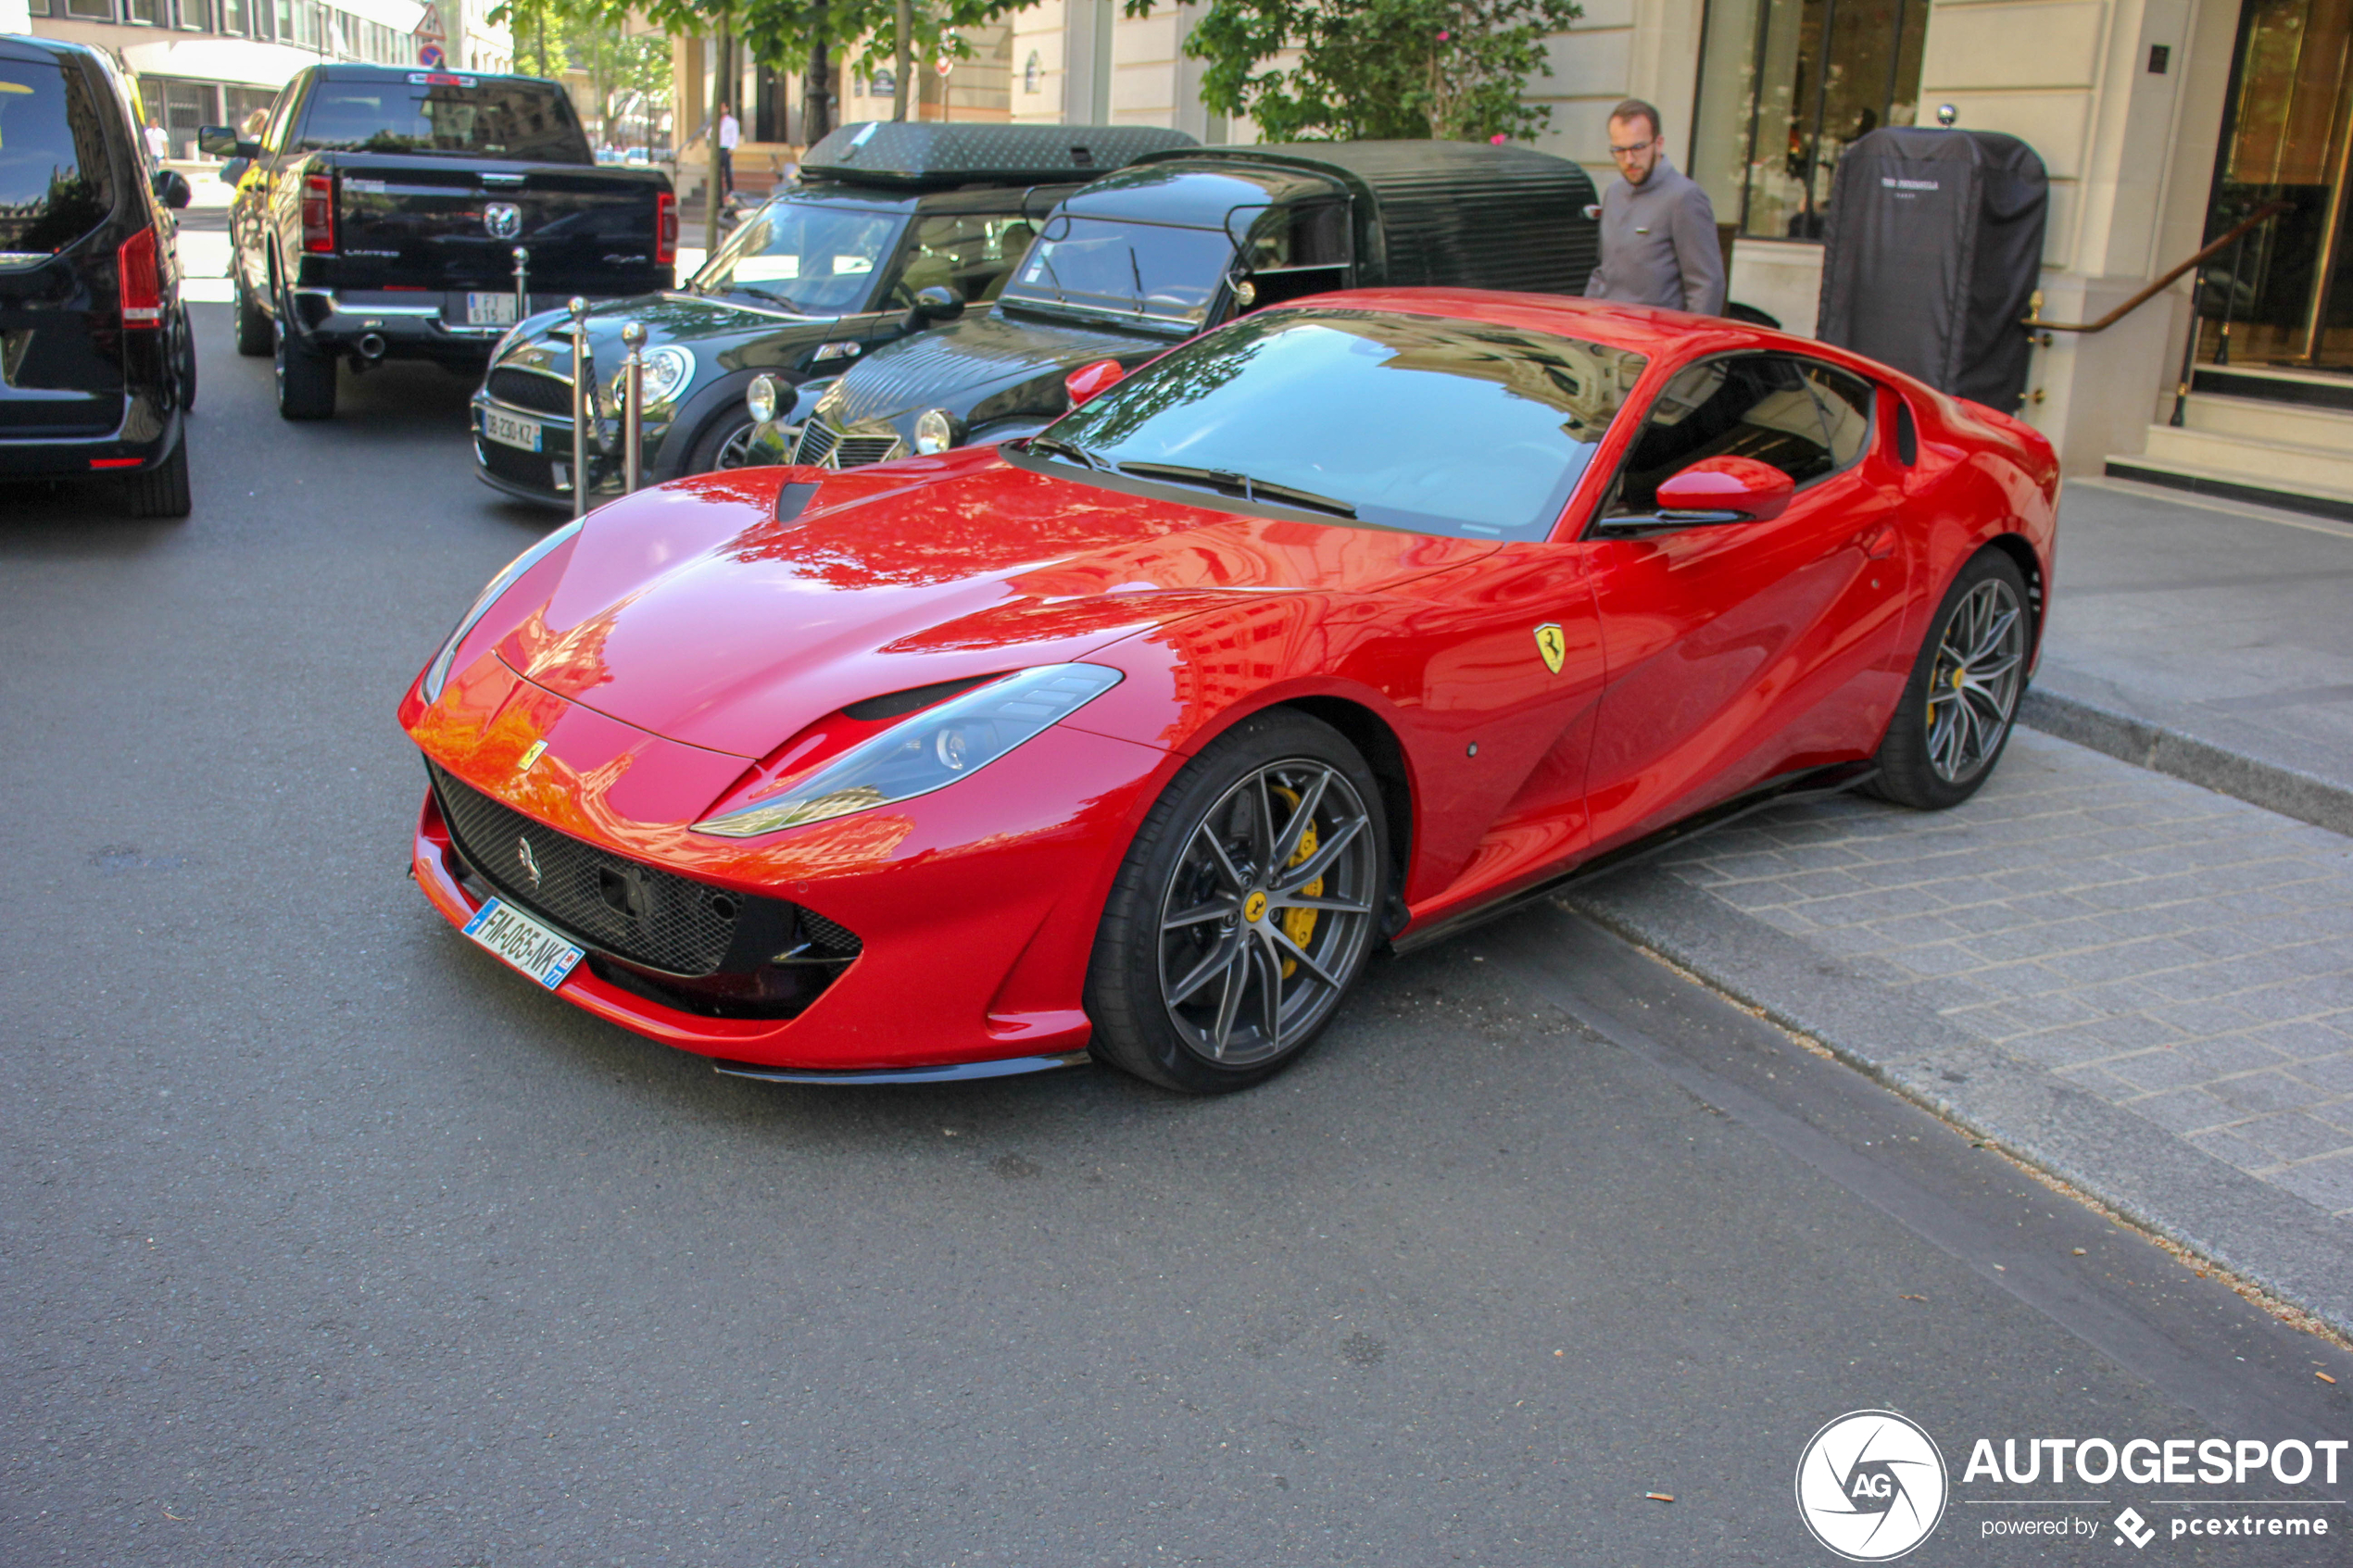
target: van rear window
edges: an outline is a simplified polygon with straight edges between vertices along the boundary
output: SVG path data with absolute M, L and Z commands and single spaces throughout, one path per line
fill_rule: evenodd
M 105 128 L 85 82 L 57 63 L 0 58 L 0 262 L 48 257 L 103 222 L 111 206 Z
M 564 93 L 549 83 L 415 72 L 409 78 L 317 82 L 309 93 L 293 150 L 466 156 L 557 163 L 593 164 L 590 147 Z

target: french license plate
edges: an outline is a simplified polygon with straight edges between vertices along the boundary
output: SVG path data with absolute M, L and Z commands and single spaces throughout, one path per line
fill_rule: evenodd
M 467 323 L 473 326 L 506 326 L 514 324 L 517 320 L 515 296 L 510 293 L 468 293 L 466 297 Z
M 485 438 L 537 454 L 543 450 L 543 426 L 537 421 L 486 408 L 482 411 L 482 430 Z
M 560 985 L 584 956 L 582 949 L 557 933 L 494 897 L 464 925 L 462 934 L 551 991 Z

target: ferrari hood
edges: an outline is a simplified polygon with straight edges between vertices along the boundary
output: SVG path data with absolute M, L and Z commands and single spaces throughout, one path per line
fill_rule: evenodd
M 1252 518 L 1144 498 L 1016 468 L 984 447 L 825 477 L 809 503 L 786 522 L 775 520 L 778 486 L 813 470 L 744 470 L 679 481 L 610 505 L 592 516 L 538 603 L 504 606 L 497 657 L 533 684 L 632 726 L 686 744 L 749 758 L 762 757 L 815 721 L 849 704 L 934 683 L 1080 659 L 1111 642 L 1252 596 L 1305 592 L 1339 596 L 1375 593 L 1491 551 L 1493 545 L 1345 525 Z

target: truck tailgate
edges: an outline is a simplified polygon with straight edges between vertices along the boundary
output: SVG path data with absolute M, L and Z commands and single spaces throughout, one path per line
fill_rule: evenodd
M 662 172 L 588 166 L 514 164 L 487 170 L 424 158 L 345 154 L 333 157 L 338 191 L 333 283 L 351 289 L 397 285 L 435 290 L 494 290 L 513 287 L 513 249 L 526 249 L 532 293 L 635 294 L 670 287 L 673 268 L 658 259 L 657 228 L 670 186 Z

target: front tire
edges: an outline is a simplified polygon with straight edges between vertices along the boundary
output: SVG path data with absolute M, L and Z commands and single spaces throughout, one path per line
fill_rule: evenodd
M 690 452 L 685 473 L 690 475 L 752 466 L 755 461 L 748 447 L 757 426 L 739 401 L 735 408 L 724 410 L 706 426 Z
M 1099 1059 L 1160 1086 L 1192 1093 L 1227 1093 L 1260 1083 L 1297 1060 L 1335 1014 L 1378 943 L 1389 867 L 1386 825 L 1378 784 L 1357 751 L 1333 728 L 1295 710 L 1277 709 L 1245 721 L 1202 752 L 1176 776 L 1139 830 L 1114 884 L 1089 967 L 1086 1004 L 1095 1030 L 1090 1048 Z
M 295 421 L 326 420 L 333 417 L 336 398 L 336 363 L 332 358 L 315 353 L 298 342 L 281 318 L 274 329 L 274 371 L 278 408 L 283 419 Z
M 1869 788 L 1892 802 L 1920 809 L 1947 809 L 1969 798 L 1990 777 L 2011 734 L 2023 690 L 2032 628 L 2025 582 L 2017 565 L 1999 548 L 1989 547 L 1968 561 L 1938 608 L 1878 756 L 1881 771 Z
M 234 273 L 235 328 L 234 338 L 236 351 L 241 357 L 258 358 L 271 355 L 273 345 L 273 326 L 270 318 L 253 298 L 245 280 L 242 268 L 233 260 L 232 269 Z

